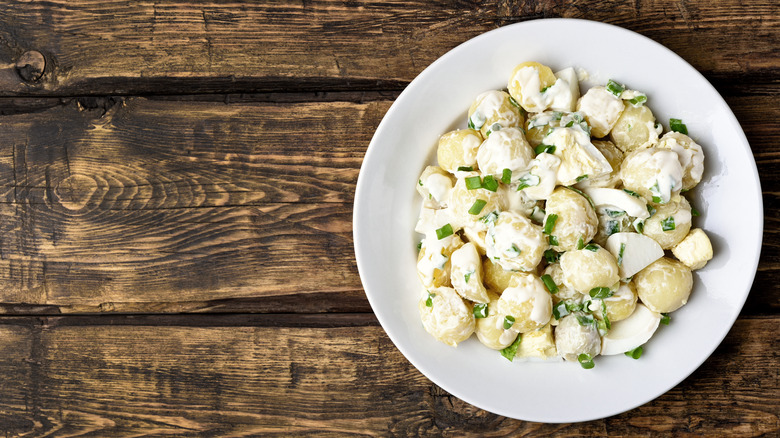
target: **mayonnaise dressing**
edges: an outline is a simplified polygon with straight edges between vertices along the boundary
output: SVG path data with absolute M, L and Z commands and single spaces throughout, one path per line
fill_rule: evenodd
M 513 305 L 518 305 L 528 302 L 532 303 L 532 309 L 529 318 L 536 323 L 542 325 L 548 323 L 551 316 L 552 309 L 550 295 L 545 289 L 541 281 L 534 281 L 524 285 L 526 287 L 509 287 L 503 293 L 501 299 Z
M 511 80 L 519 85 L 522 94 L 521 97 L 520 105 L 529 112 L 541 112 L 552 106 L 557 109 L 566 110 L 570 110 L 572 98 L 572 92 L 569 84 L 565 79 L 558 78 L 555 83 L 543 92 L 541 90 L 541 80 L 537 69 L 529 66 L 519 69 Z
M 538 177 L 540 181 L 538 185 L 527 187 L 521 191 L 529 198 L 535 200 L 546 200 L 555 189 L 558 179 L 557 174 L 561 163 L 561 159 L 553 154 L 545 153 L 540 153 L 530 164 L 530 169 L 529 173 Z
M 453 187 L 452 181 L 449 177 L 439 173 L 431 173 L 423 182 L 422 180 L 423 185 L 429 192 L 434 200 L 441 205 L 446 206 L 449 198 L 449 195 Z

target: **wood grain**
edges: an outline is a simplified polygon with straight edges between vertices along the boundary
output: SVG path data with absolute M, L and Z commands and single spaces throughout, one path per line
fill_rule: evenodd
M 224 324 L 211 315 L 210 327 L 169 325 L 177 318 L 146 318 L 147 325 L 128 324 L 117 317 L 104 326 L 105 318 L 60 317 L 56 318 L 0 318 L 0 405 L 0 432 L 9 436 L 54 434 L 58 436 L 142 436 L 153 435 L 200 436 L 298 435 L 341 436 L 349 435 L 502 436 L 534 435 L 579 436 L 590 434 L 616 436 L 655 436 L 660 433 L 690 434 L 712 436 L 756 436 L 780 433 L 780 398 L 778 392 L 778 352 L 768 346 L 780 342 L 780 318 L 754 318 L 738 321 L 724 343 L 697 372 L 662 397 L 632 411 L 599 421 L 562 425 L 521 422 L 497 416 L 475 408 L 436 387 L 412 367 L 371 319 L 355 327 L 267 326 L 262 317 L 224 317 Z M 193 315 L 178 320 L 193 321 Z
M 0 14 L 0 75 L 0 93 L 7 95 L 72 95 L 76 94 L 201 93 L 233 91 L 400 89 L 440 55 L 470 38 L 503 25 L 536 18 L 566 17 L 608 22 L 636 31 L 669 47 L 709 77 L 726 82 L 735 75 L 760 83 L 777 79 L 780 8 L 775 0 L 734 0 L 711 2 L 706 0 L 625 2 L 612 0 L 467 2 L 457 1 L 430 2 L 335 1 L 224 3 L 211 0 L 152 2 L 85 0 L 61 0 L 34 3 L 8 0 Z M 25 82 L 16 70 L 17 61 L 30 49 L 42 53 L 47 61 L 42 79 Z

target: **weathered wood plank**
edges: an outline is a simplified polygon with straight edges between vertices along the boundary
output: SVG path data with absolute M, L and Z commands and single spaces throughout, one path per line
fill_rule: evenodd
M 601 435 L 618 436 L 656 436 L 661 433 L 708 436 L 756 436 L 780 433 L 780 400 L 778 392 L 778 351 L 767 347 L 780 342 L 780 318 L 754 318 L 739 320 L 723 344 L 703 366 L 680 385 L 658 399 L 627 413 L 594 422 L 557 425 L 520 422 L 491 414 L 475 408 L 437 388 L 408 363 L 375 323 L 354 327 L 267 327 L 265 323 L 253 324 L 250 316 L 244 325 L 235 325 L 229 315 L 223 327 L 173 326 L 146 317 L 149 325 L 127 325 L 117 320 L 102 326 L 102 318 L 63 317 L 42 319 L 40 323 L 31 323 L 31 318 L 0 318 L 0 433 L 10 436 L 55 434 L 73 436 L 194 436 L 303 435 L 342 436 L 346 435 L 511 436 L 530 434 L 565 436 Z
M 716 79 L 737 78 L 755 83 L 777 79 L 780 7 L 774 0 L 733 0 L 714 2 L 704 0 L 659 2 L 650 0 L 627 2 L 612 0 L 467 2 L 447 1 L 430 8 L 429 2 L 335 1 L 224 3 L 211 0 L 155 2 L 84 0 L 57 0 L 46 2 L 7 1 L 0 13 L 0 92 L 4 94 L 41 94 L 45 95 L 94 94 L 181 93 L 230 91 L 400 88 L 438 57 L 469 38 L 504 25 L 533 18 L 566 17 L 608 22 L 637 31 L 671 48 L 707 75 Z M 38 82 L 23 81 L 15 66 L 24 53 L 33 50 L 42 54 L 46 61 L 42 78 Z
M 370 135 L 390 102 L 347 103 L 245 104 L 156 101 L 138 98 L 121 101 L 107 99 L 77 100 L 32 114 L 19 113 L 3 117 L 0 143 L 0 302 L 67 306 L 99 306 L 111 310 L 114 303 L 163 302 L 199 302 L 294 293 L 359 290 L 351 238 L 351 203 L 358 172 Z

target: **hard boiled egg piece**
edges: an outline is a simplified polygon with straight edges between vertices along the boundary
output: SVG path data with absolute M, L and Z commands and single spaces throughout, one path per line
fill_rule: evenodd
M 622 232 L 613 234 L 607 238 L 606 245 L 606 249 L 615 256 L 618 261 L 618 265 L 620 278 L 627 278 L 631 277 L 655 261 L 664 256 L 664 252 L 660 245 L 653 239 L 642 234 L 626 232 Z
M 638 303 L 633 313 L 626 319 L 612 323 L 610 331 L 606 335 L 602 337 L 602 344 L 601 355 L 612 355 L 621 354 L 632 350 L 648 341 L 656 331 L 660 323 L 661 315 L 652 311 L 642 304 Z

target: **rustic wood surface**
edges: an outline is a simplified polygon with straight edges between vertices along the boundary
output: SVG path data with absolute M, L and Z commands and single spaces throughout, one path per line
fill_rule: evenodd
M 780 5 L 776 0 L 580 1 L 423 2 L 303 1 L 298 2 L 134 1 L 63 0 L 42 2 L 0 0 L 0 432 L 12 436 L 253 436 L 277 435 L 620 436 L 694 435 L 773 436 L 780 434 L 780 187 Z M 727 100 L 747 134 L 759 169 L 765 209 L 764 244 L 755 284 L 737 323 L 724 342 L 699 370 L 665 395 L 637 409 L 600 421 L 558 425 L 523 422 L 494 415 L 462 402 L 431 383 L 407 362 L 379 327 L 362 290 L 352 250 L 351 219 L 354 188 L 365 150 L 376 126 L 405 85 L 435 59 L 473 36 L 513 22 L 552 17 L 582 18 L 615 24 L 641 33 L 671 48 L 704 74 Z

